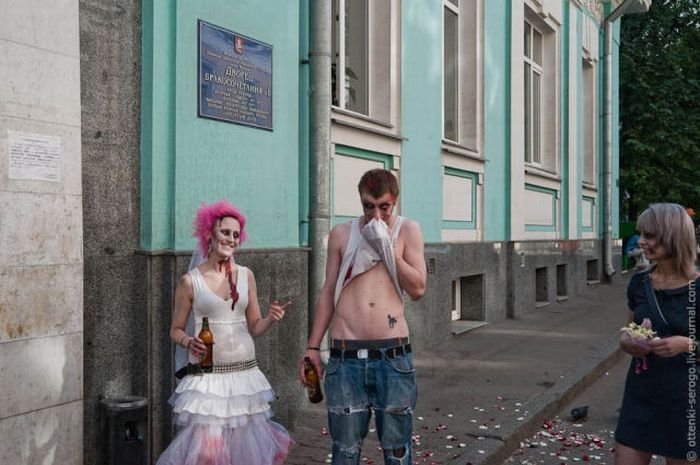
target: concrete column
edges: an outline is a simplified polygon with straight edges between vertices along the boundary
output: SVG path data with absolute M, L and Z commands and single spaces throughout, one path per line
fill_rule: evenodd
M 82 464 L 83 408 L 83 291 L 80 70 L 78 2 L 67 0 L 48 1 L 26 0 L 13 3 L 0 14 L 0 184 L 0 389 L 4 400 L 0 404 L 0 464 Z

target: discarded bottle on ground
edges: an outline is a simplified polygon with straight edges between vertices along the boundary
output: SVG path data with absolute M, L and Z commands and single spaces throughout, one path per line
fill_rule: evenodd
M 304 357 L 304 372 L 307 383 L 306 385 L 310 402 L 315 403 L 320 403 L 323 399 L 323 395 L 321 390 L 319 377 L 316 369 L 309 357 Z
M 202 326 L 198 336 L 206 346 L 206 352 L 200 361 L 200 366 L 203 368 L 213 368 L 213 349 L 214 339 L 213 334 L 209 328 L 209 324 L 208 317 L 203 317 L 202 322 Z

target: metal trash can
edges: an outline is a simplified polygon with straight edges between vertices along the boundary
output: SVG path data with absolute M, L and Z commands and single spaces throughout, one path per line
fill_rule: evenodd
M 127 396 L 116 398 L 106 398 L 100 401 L 103 411 L 103 430 L 107 451 L 107 465 L 147 465 L 147 450 L 148 402 L 147 398 L 138 396 Z

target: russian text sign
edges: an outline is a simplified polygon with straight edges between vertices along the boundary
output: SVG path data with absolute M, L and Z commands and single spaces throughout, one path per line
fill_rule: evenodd
M 265 129 L 272 130 L 272 50 L 271 46 L 203 21 L 199 20 L 199 77 L 198 116 Z

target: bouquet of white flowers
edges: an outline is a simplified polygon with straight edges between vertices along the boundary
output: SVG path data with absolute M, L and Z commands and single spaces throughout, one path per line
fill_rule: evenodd
M 650 347 L 649 342 L 658 339 L 656 331 L 652 330 L 652 325 L 650 319 L 644 318 L 641 325 L 631 322 L 626 326 L 619 329 L 620 331 L 627 335 L 634 343 L 648 350 Z M 639 374 L 648 369 L 648 362 L 646 356 L 636 357 L 635 369 L 635 373 Z
M 644 318 L 641 324 L 637 324 L 631 321 L 627 326 L 620 328 L 620 331 L 625 333 L 638 344 L 648 349 L 649 347 L 649 341 L 657 339 L 657 333 L 652 328 L 651 322 L 648 318 Z

